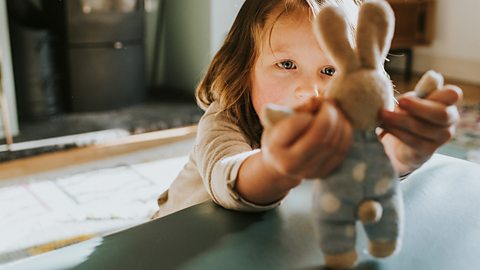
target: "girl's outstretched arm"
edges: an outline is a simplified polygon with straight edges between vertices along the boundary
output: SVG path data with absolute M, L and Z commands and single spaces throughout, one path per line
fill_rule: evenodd
M 352 138 L 352 127 L 341 111 L 332 102 L 326 101 L 320 105 L 317 112 L 299 112 L 281 121 L 273 127 L 266 128 L 262 137 L 262 150 L 246 159 L 240 169 L 235 188 L 242 197 L 257 204 L 267 204 L 281 199 L 294 187 L 298 185 L 303 178 L 316 178 L 325 176 L 342 162 L 350 146 Z

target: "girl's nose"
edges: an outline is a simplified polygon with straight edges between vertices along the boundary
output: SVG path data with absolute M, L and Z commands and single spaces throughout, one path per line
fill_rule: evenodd
M 305 100 L 311 97 L 317 97 L 320 95 L 320 91 L 319 88 L 317 84 L 312 84 L 308 85 L 302 85 L 296 88 L 295 92 L 295 96 L 296 98 L 301 100 Z

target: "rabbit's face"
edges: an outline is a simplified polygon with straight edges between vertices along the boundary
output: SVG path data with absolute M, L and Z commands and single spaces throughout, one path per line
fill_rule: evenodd
M 378 116 L 380 109 L 393 107 L 393 88 L 391 83 L 383 71 L 376 70 L 372 70 L 363 69 L 345 74 L 338 74 L 332 81 L 325 94 L 337 101 L 342 110 L 350 120 L 354 128 L 365 130 L 370 130 L 378 126 Z

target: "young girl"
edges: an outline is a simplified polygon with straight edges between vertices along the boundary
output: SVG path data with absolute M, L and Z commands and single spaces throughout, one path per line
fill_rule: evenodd
M 355 28 L 358 1 L 352 0 L 246 0 L 241 9 L 222 47 L 214 58 L 204 78 L 197 88 L 197 101 L 206 111 L 199 123 L 195 145 L 188 162 L 168 190 L 160 196 L 156 218 L 210 199 L 225 208 L 243 211 L 262 211 L 276 207 L 292 188 L 300 184 L 303 179 L 325 176 L 342 162 L 351 142 L 352 129 L 348 121 L 334 103 L 321 98 L 328 81 L 335 75 L 335 65 L 322 51 L 314 36 L 312 24 L 315 15 L 323 5 L 333 4 L 343 8 L 348 17 L 353 32 Z M 399 99 L 398 108 L 393 112 L 384 110 L 380 113 L 384 131 L 382 139 L 386 151 L 399 175 L 405 175 L 421 166 L 433 154 L 436 149 L 451 138 L 458 115 L 456 104 L 461 95 L 461 90 L 454 86 L 448 86 L 435 92 L 423 100 L 408 94 Z M 302 112 L 283 120 L 272 128 L 263 130 L 259 118 L 260 110 L 268 103 L 292 106 Z

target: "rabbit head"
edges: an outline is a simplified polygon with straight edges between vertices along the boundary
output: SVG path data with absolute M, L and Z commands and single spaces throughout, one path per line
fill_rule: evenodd
M 349 33 L 345 16 L 339 8 L 332 6 L 327 6 L 321 9 L 317 17 L 315 25 L 315 33 L 321 47 L 337 66 L 337 72 L 331 81 L 325 92 L 325 96 L 336 100 L 343 111 L 352 123 L 353 127 L 363 130 L 370 130 L 377 126 L 379 109 L 384 108 L 391 108 L 393 104 L 393 87 L 383 68 L 383 62 L 389 50 L 394 30 L 394 14 L 388 3 L 381 0 L 367 0 L 361 5 L 358 20 L 358 27 L 356 33 L 356 45 L 353 49 L 348 37 Z

